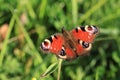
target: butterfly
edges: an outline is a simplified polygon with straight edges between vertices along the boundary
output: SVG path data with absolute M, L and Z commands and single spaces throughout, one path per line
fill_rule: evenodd
M 92 42 L 93 44 L 94 39 L 99 32 L 99 31 L 98 27 L 97 27 L 93 25 L 88 25 L 84 26 L 80 26 L 70 31 L 68 31 L 63 28 L 62 29 L 62 33 L 58 33 L 51 35 L 52 36 L 46 39 L 41 43 L 40 48 L 44 53 L 52 53 L 56 55 L 58 57 L 62 59 L 64 59 L 69 60 L 74 59 L 79 56 L 85 55 L 89 53 L 92 47 Z

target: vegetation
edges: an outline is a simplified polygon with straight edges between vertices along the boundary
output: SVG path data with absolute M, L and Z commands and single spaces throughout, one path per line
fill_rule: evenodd
M 0 0 L 0 56 L 0 80 L 56 80 L 57 78 L 61 80 L 120 80 L 120 39 L 120 0 Z M 39 47 L 41 43 L 44 39 L 48 37 L 52 34 L 57 32 L 61 32 L 61 29 L 64 25 L 65 29 L 70 30 L 74 28 L 79 25 L 96 25 L 100 28 L 100 33 L 97 37 L 93 45 L 93 47 L 89 56 L 80 57 L 72 61 L 62 61 L 57 59 L 55 55 L 51 54 L 44 54 L 40 51 Z M 48 70 L 46 74 L 44 73 Z M 59 65 L 58 63 L 59 60 Z

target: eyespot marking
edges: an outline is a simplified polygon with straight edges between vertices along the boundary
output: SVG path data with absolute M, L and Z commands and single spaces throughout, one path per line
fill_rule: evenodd
M 44 43 L 43 41 L 40 47 L 42 50 L 47 51 L 50 49 L 51 44 L 49 40 L 47 39 L 45 39 Z
M 85 48 L 86 51 L 90 51 L 92 47 L 92 44 L 90 42 L 89 45 L 87 48 Z
M 66 59 L 68 57 L 66 55 L 64 45 L 60 51 L 59 55 L 57 56 L 63 59 Z
M 94 33 L 92 34 L 95 34 L 99 33 L 99 29 L 94 25 L 93 24 L 94 29 Z
M 92 33 L 93 34 L 97 34 L 99 32 L 97 27 L 93 25 L 89 26 L 91 25 L 86 25 L 85 27 L 85 31 L 88 32 Z
M 89 43 L 81 40 L 79 39 L 78 38 L 78 42 L 81 46 L 82 45 L 83 48 L 88 48 L 89 47 Z
M 82 44 L 83 48 L 88 48 L 89 47 L 89 43 L 83 41 Z

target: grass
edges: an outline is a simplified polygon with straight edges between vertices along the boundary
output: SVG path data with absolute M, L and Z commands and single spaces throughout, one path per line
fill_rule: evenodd
M 0 32 L 0 80 L 49 80 L 56 80 L 57 78 L 61 80 L 116 80 L 120 80 L 119 74 L 120 72 L 120 45 L 119 47 L 120 41 L 120 31 L 119 33 L 120 27 L 120 22 L 119 24 L 120 18 L 120 1 L 118 0 L 62 0 L 30 0 L 32 1 L 24 0 L 1 0 L 0 3 L 1 7 L 0 8 L 0 30 L 3 24 L 8 24 L 9 26 L 7 33 L 3 33 L 5 34 L 5 38 L 2 38 L 3 35 Z M 59 61 L 59 64 L 57 59 L 56 56 L 51 53 L 45 55 L 45 54 L 41 52 L 39 48 L 42 41 L 46 38 L 55 33 L 61 32 L 61 27 L 62 29 L 63 25 L 66 30 L 70 30 L 74 29 L 74 28 L 79 25 L 96 25 L 100 28 L 100 33 L 93 44 L 93 47 L 89 56 L 86 56 L 78 58 L 72 61 Z M 46 71 L 47 76 L 41 78 L 40 76 L 45 73 Z

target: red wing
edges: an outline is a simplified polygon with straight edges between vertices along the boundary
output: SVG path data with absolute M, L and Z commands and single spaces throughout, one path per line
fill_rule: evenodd
M 64 41 L 63 40 L 63 36 L 62 38 L 61 34 L 57 34 L 53 35 L 49 38 L 44 40 L 44 43 L 43 41 L 40 47 L 43 52 L 51 52 L 57 55 L 58 53 L 62 48 L 63 43 Z
M 77 55 L 83 55 L 88 54 L 88 53 L 91 49 L 92 48 L 92 44 L 90 43 L 85 42 L 81 40 L 79 40 L 76 46 L 76 51 Z
M 77 27 L 77 28 L 72 30 L 71 32 L 75 39 L 79 39 L 86 42 L 91 43 L 92 43 L 96 35 L 99 31 L 97 30 L 99 29 L 94 26 L 80 26 L 82 27 Z
M 76 27 L 78 28 L 72 30 L 71 33 L 74 38 L 77 42 L 76 43 L 76 53 L 79 55 L 85 54 L 86 52 L 90 51 L 92 44 L 91 44 L 93 41 L 95 37 L 98 32 L 98 29 L 94 26 L 84 26 L 80 27 Z
M 49 38 L 44 40 L 44 41 L 41 45 L 40 47 L 43 52 L 51 52 L 59 57 L 63 59 L 70 59 L 75 57 L 75 55 L 73 51 L 67 46 L 65 44 L 68 42 L 65 42 L 63 36 L 60 34 L 56 34 L 54 35 L 53 35 Z
M 65 50 L 67 58 L 68 59 L 72 59 L 76 58 L 76 54 L 73 50 L 68 47 L 65 49 Z

